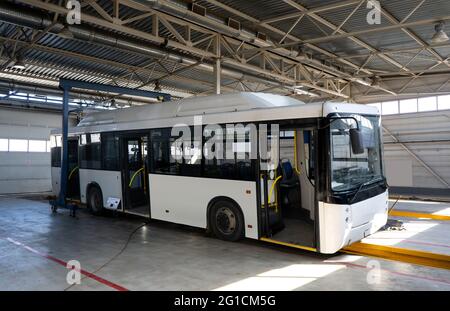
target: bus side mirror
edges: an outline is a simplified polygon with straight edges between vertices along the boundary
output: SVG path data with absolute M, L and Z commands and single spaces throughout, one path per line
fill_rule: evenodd
M 350 137 L 352 148 L 353 153 L 356 154 L 360 154 L 364 153 L 364 149 L 363 138 L 362 132 L 359 129 L 353 128 L 351 129 L 350 130 Z

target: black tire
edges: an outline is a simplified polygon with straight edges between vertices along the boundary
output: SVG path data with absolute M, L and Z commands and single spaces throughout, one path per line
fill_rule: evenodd
M 238 241 L 244 237 L 244 218 L 240 209 L 233 203 L 226 200 L 222 200 L 217 202 L 211 207 L 209 216 L 209 220 L 210 228 L 215 236 L 223 240 L 230 241 Z
M 104 212 L 103 203 L 103 198 L 101 190 L 96 186 L 92 186 L 89 190 L 88 194 L 87 205 L 90 211 L 95 215 L 100 215 Z

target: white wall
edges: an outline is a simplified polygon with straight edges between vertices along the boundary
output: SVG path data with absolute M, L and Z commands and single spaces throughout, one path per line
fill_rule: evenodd
M 44 192 L 51 190 L 50 155 L 48 152 L 8 152 L 0 151 L 0 194 L 11 193 Z M 0 108 L 0 138 L 17 139 L 44 140 L 49 140 L 50 129 L 61 127 L 61 118 L 59 113 L 28 111 L 16 109 Z
M 422 141 L 422 143 L 409 143 L 405 145 L 444 179 L 450 184 L 450 110 L 442 111 L 388 115 L 382 116 L 382 123 L 391 133 L 398 137 L 400 141 Z M 394 140 L 384 132 L 384 153 L 388 183 L 392 186 L 427 188 L 439 188 L 443 189 L 447 187 L 429 172 L 416 160 L 410 155 L 398 144 L 389 144 Z M 434 143 L 426 143 L 431 141 L 438 141 Z

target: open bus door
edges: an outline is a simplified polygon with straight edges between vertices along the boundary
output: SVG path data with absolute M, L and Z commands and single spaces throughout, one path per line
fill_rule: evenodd
M 148 146 L 148 136 L 144 136 L 135 135 L 135 136 L 122 138 L 122 159 L 123 203 L 123 212 L 134 214 L 141 216 L 150 217 L 149 195 L 147 150 Z
M 277 156 L 273 157 L 278 163 L 261 163 L 269 169 L 260 171 L 261 218 L 262 222 L 262 240 L 309 250 L 316 251 L 316 227 L 315 216 L 316 212 L 315 187 L 310 177 L 315 175 L 314 167 L 315 159 L 315 135 L 313 130 L 299 129 L 283 129 L 283 132 L 290 132 L 289 136 L 280 137 L 268 134 L 267 146 L 276 146 L 276 150 L 271 150 L 270 153 L 278 152 Z M 271 143 L 275 138 L 279 143 Z

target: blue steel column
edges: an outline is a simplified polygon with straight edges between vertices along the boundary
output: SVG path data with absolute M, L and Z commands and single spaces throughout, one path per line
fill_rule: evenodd
M 63 108 L 62 113 L 63 111 L 62 120 L 62 152 L 61 171 L 60 186 L 60 190 L 58 200 L 58 206 L 63 207 L 67 206 L 65 201 L 66 197 L 67 184 L 68 170 L 68 132 L 69 110 L 69 104 L 68 106 L 70 87 L 66 85 L 63 85 Z

